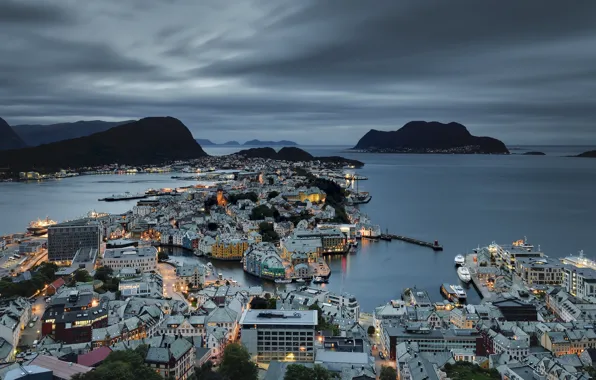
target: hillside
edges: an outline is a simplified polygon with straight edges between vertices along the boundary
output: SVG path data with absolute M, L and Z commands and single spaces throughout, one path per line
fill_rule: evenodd
M 133 165 L 142 165 L 159 164 L 169 161 L 202 157 L 207 155 L 198 143 L 193 139 L 192 135 L 185 125 L 177 119 L 170 117 L 150 117 L 112 128 L 106 131 L 89 136 L 47 144 L 35 147 L 9 151 L 0 152 L 0 167 L 9 166 L 13 172 L 33 170 L 44 172 L 49 172 L 61 169 L 97 166 L 115 163 Z
M 133 120 L 114 122 L 107 122 L 99 120 L 93 120 L 91 121 L 80 121 L 69 123 L 62 123 L 46 125 L 17 125 L 12 127 L 15 131 L 25 142 L 29 146 L 36 146 L 44 144 L 86 136 L 105 131 L 110 129 L 116 126 L 132 122 Z
M 471 135 L 465 126 L 454 122 L 446 124 L 438 122 L 413 121 L 408 123 L 396 131 L 385 131 L 371 130 L 362 137 L 353 149 L 364 150 L 372 152 L 405 153 L 459 153 L 470 154 L 474 153 L 489 154 L 508 154 L 509 152 L 504 143 L 499 140 L 489 137 L 479 137 Z
M 243 144 L 245 146 L 296 146 L 299 145 L 295 142 L 286 140 L 276 141 L 263 141 L 255 139 L 248 141 Z
M 325 157 L 316 157 L 305 151 L 299 148 L 293 147 L 285 147 L 276 152 L 274 148 L 267 147 L 261 148 L 253 148 L 242 150 L 232 155 L 238 155 L 249 158 L 258 158 L 296 162 L 301 162 L 318 161 L 342 165 L 352 165 L 356 167 L 361 167 L 365 164 L 359 161 L 337 156 Z
M 584 152 L 576 156 L 577 157 L 592 158 L 596 158 L 596 150 L 594 150 L 590 151 Z
M 8 124 L 4 119 L 0 118 L 0 150 L 18 149 L 22 148 L 26 146 L 26 144 L 18 135 Z

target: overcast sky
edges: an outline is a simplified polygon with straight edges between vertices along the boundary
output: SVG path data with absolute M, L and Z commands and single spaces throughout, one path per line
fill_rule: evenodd
M 260 0 L 0 0 L 0 115 L 12 125 L 97 119 L 115 120 L 168 115 L 181 119 L 197 138 L 210 138 L 216 142 L 253 139 L 290 139 L 305 144 L 353 144 L 370 129 L 396 130 L 409 120 L 459 121 L 475 135 L 490 135 L 511 144 L 596 144 L 596 0 L 479 1 L 437 0 Z

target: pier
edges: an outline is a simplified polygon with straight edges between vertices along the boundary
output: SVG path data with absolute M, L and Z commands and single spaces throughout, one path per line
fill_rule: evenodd
M 443 251 L 443 246 L 439 244 L 436 240 L 432 243 L 413 238 L 400 235 L 396 235 L 387 233 L 381 234 L 380 239 L 388 241 L 394 240 L 398 240 L 413 244 L 430 248 L 436 251 Z

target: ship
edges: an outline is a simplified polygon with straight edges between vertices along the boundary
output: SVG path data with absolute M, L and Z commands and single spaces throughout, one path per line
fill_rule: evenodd
M 39 219 L 35 221 L 30 222 L 29 226 L 27 229 L 28 232 L 36 236 L 38 236 L 46 234 L 49 226 L 55 225 L 58 223 L 52 220 L 51 220 L 47 217 L 43 220 Z
M 462 266 L 457 269 L 457 273 L 460 280 L 466 283 L 470 282 L 471 280 L 471 276 L 470 272 L 468 268 L 464 266 Z
M 465 261 L 465 257 L 463 255 L 459 254 L 456 256 L 455 257 L 454 262 L 456 266 L 459 266 L 464 265 Z
M 571 255 L 561 259 L 562 263 L 572 265 L 579 268 L 590 268 L 596 270 L 596 261 L 590 259 L 585 257 L 582 249 L 577 256 Z
M 512 243 L 512 246 L 516 248 L 524 250 L 531 251 L 535 248 L 534 247 L 533 245 L 528 243 L 527 240 L 527 239 L 524 235 L 524 239 L 520 239 Z
M 464 303 L 467 299 L 467 295 L 464 289 L 459 285 L 451 285 L 446 283 L 442 283 L 440 290 L 442 295 L 449 300 L 460 304 Z
M 110 197 L 102 198 L 98 200 L 100 201 L 104 201 L 108 202 L 119 201 L 129 200 L 142 199 L 147 197 L 147 195 L 143 193 L 137 193 L 133 194 L 129 192 L 125 192 L 124 194 L 114 195 Z

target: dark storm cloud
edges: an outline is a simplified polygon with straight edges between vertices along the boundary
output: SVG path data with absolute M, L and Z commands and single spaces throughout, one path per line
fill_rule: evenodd
M 304 143 L 325 142 L 352 144 L 370 128 L 396 129 L 411 119 L 461 121 L 475 134 L 499 137 L 510 143 L 577 143 L 596 138 L 596 97 L 596 1 L 576 1 L 569 5 L 558 1 L 376 1 L 372 4 L 359 1 L 237 1 L 230 7 L 218 1 L 127 1 L 77 2 L 65 12 L 61 1 L 0 2 L 0 30 L 13 37 L 0 46 L 0 104 L 5 105 L 2 114 L 11 124 L 95 118 L 121 119 L 157 115 L 173 115 L 185 122 L 197 137 L 217 139 L 222 129 L 235 139 L 291 137 Z

